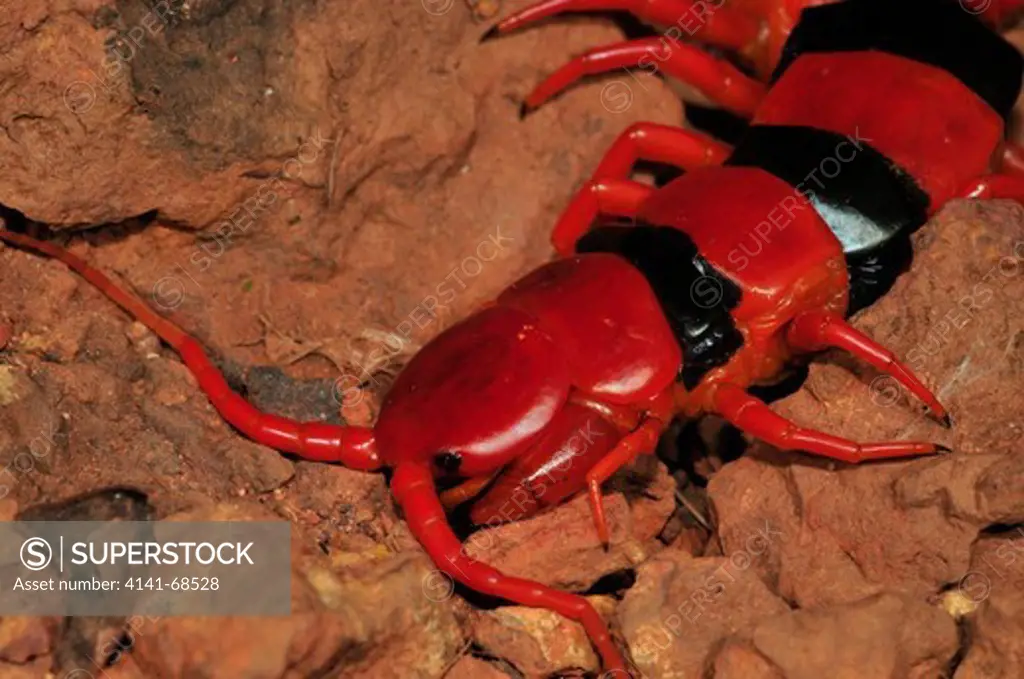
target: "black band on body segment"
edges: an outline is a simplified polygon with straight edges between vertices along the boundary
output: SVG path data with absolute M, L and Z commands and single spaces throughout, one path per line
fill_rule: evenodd
M 801 54 L 875 50 L 907 58 L 942 69 L 956 77 L 992 107 L 1004 120 L 1008 120 L 1021 89 L 1024 61 L 1017 49 L 988 27 L 956 0 L 848 0 L 806 9 L 785 45 L 782 56 L 772 78 L 774 83 Z
M 863 140 L 823 130 L 800 126 L 753 125 L 725 164 L 761 168 L 786 182 L 807 197 L 840 242 L 846 254 L 869 251 L 884 244 L 897 235 L 911 233 L 927 221 L 929 198 L 910 175 Z
M 710 369 L 726 364 L 744 342 L 730 311 L 739 304 L 741 292 L 738 286 L 709 264 L 700 254 L 692 239 L 684 232 L 674 228 L 639 223 L 635 225 L 598 227 L 585 234 L 576 244 L 577 253 L 605 252 L 617 254 L 627 260 L 644 275 L 654 292 L 682 350 L 683 362 L 678 378 L 687 389 L 693 389 Z
M 909 269 L 913 256 L 910 238 L 906 235 L 898 235 L 889 241 L 875 248 L 846 256 L 846 262 L 849 278 L 849 300 L 846 316 L 848 317 L 873 304 L 890 290 L 899 276 Z

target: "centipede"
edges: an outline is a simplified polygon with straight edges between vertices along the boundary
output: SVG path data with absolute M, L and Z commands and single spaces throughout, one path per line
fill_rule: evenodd
M 852 326 L 849 318 L 885 296 L 913 259 L 911 236 L 954 198 L 1024 200 L 1024 161 L 1007 132 L 1024 71 L 1021 55 L 997 30 L 1024 2 L 992 0 L 981 7 L 941 0 L 749 0 L 543 0 L 499 21 L 481 39 L 499 49 L 501 37 L 569 12 L 625 11 L 664 32 L 591 50 L 554 72 L 525 97 L 521 113 L 528 114 L 584 78 L 648 64 L 748 123 L 732 146 L 698 130 L 641 122 L 624 129 L 554 224 L 551 239 L 555 255 L 471 314 L 437 335 L 409 360 L 387 392 L 372 427 L 303 422 L 260 411 L 235 392 L 196 339 L 77 256 L 47 241 L 0 229 L 0 241 L 59 260 L 85 278 L 177 352 L 219 414 L 244 436 L 285 453 L 365 471 L 389 471 L 391 492 L 411 531 L 438 569 L 471 590 L 519 605 L 549 609 L 582 625 L 608 672 L 629 672 L 631 665 L 602 617 L 584 596 L 505 574 L 467 554 L 448 517 L 452 508 L 467 507 L 470 519 L 480 525 L 504 506 L 507 520 L 525 519 L 583 493 L 587 496 L 598 541 L 610 540 L 601 489 L 616 471 L 653 449 L 675 420 L 717 415 L 749 436 L 777 447 L 852 464 L 936 454 L 949 450 L 928 441 L 855 442 L 787 420 L 752 392 L 826 350 L 843 350 L 902 384 L 942 426 L 952 426 L 950 415 L 932 392 L 890 349 Z M 654 184 L 633 179 L 634 167 L 645 160 L 677 169 L 675 178 Z M 588 432 L 588 446 L 578 446 L 579 432 Z

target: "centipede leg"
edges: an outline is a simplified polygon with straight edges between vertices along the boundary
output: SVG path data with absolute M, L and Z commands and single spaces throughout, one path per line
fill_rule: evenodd
M 261 412 L 232 390 L 223 376 L 209 359 L 198 341 L 169 320 L 158 315 L 141 300 L 118 286 L 105 275 L 76 256 L 52 244 L 6 230 L 0 230 L 0 240 L 22 248 L 40 253 L 59 261 L 77 273 L 177 351 L 212 404 L 229 423 L 252 440 L 284 452 L 293 453 L 309 460 L 339 462 L 352 469 L 374 470 L 380 467 L 372 428 L 341 426 L 318 422 L 301 422 Z
M 446 490 L 440 494 L 440 499 L 445 510 L 449 511 L 474 498 L 493 481 L 495 474 L 488 475 L 470 478 L 455 486 Z
M 761 29 L 759 18 L 729 3 L 718 2 L 714 4 L 700 0 L 685 2 L 678 0 L 541 0 L 501 20 L 484 35 L 481 41 L 485 41 L 537 23 L 560 14 L 591 12 L 624 11 L 649 24 L 664 27 L 666 35 L 676 38 L 688 37 L 706 44 L 738 51 L 758 40 Z
M 1001 173 L 982 176 L 972 182 L 960 192 L 959 197 L 971 199 L 1009 199 L 1024 204 L 1024 176 Z
M 607 547 L 610 537 L 604 509 L 601 488 L 602 484 L 614 475 L 616 471 L 634 460 L 638 455 L 653 452 L 657 444 L 659 436 L 665 427 L 665 422 L 655 418 L 648 418 L 638 428 L 623 438 L 614 449 L 598 462 L 587 474 L 588 496 L 595 526 L 601 543 Z
M 720 384 L 713 395 L 715 411 L 739 429 L 778 448 L 785 450 L 798 450 L 851 463 L 882 459 L 912 457 L 949 451 L 945 447 L 931 443 L 903 441 L 863 444 L 798 426 L 774 412 L 762 401 L 736 386 L 728 384 Z
M 556 251 L 563 256 L 571 256 L 576 242 L 582 234 L 586 232 L 599 215 L 634 218 L 640 207 L 653 190 L 652 187 L 636 182 L 624 180 L 590 181 L 574 196 L 554 227 L 551 238 Z
M 890 351 L 848 324 L 845 320 L 838 316 L 821 312 L 806 312 L 796 317 L 787 327 L 786 338 L 791 348 L 799 352 L 815 352 L 834 347 L 845 350 L 892 377 L 927 405 L 935 417 L 946 426 L 949 427 L 949 415 L 933 393 Z
M 557 251 L 564 256 L 571 254 L 576 242 L 588 229 L 599 214 L 631 217 L 652 190 L 645 185 L 626 181 L 637 161 L 661 162 L 687 171 L 702 166 L 721 164 L 730 153 L 730 147 L 704 134 L 654 123 L 638 123 L 629 127 L 617 138 L 601 161 L 590 182 L 575 196 L 552 232 L 552 242 Z M 619 200 L 613 201 L 605 195 L 614 186 L 618 186 Z
M 439 570 L 473 590 L 524 606 L 550 609 L 582 625 L 594 646 L 601 655 L 606 672 L 627 675 L 625 660 L 616 646 L 604 621 L 590 603 L 580 596 L 556 590 L 536 582 L 508 576 L 489 566 L 469 557 L 447 522 L 442 505 L 437 496 L 429 468 L 415 464 L 400 464 L 395 470 L 391 485 L 393 494 L 402 509 L 412 533 L 424 548 Z
M 641 122 L 630 126 L 617 138 L 603 158 L 593 176 L 592 180 L 617 179 L 627 179 L 637 161 L 659 162 L 684 170 L 691 170 L 699 167 L 723 164 L 732 148 L 702 133 L 660 124 Z
M 633 410 L 631 426 L 624 428 L 607 417 L 607 413 L 581 403 L 570 402 L 565 406 L 531 448 L 505 468 L 485 494 L 474 502 L 470 516 L 475 525 L 490 525 L 527 518 L 543 510 L 557 505 L 569 497 L 587 488 L 587 473 L 613 450 L 622 437 L 635 427 L 639 415 Z
M 715 56 L 696 46 L 680 42 L 667 37 L 656 37 L 623 42 L 595 49 L 569 62 L 542 81 L 526 98 L 523 107 L 524 112 L 536 108 L 584 77 L 604 73 L 618 69 L 633 69 L 659 72 L 694 87 L 714 102 L 733 112 L 745 117 L 751 116 L 767 90 L 763 84 L 746 75 L 724 58 Z

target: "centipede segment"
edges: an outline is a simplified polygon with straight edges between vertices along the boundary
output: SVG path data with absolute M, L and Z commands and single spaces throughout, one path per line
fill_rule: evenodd
M 558 257 L 514 283 L 483 309 L 437 336 L 408 363 L 390 390 L 373 428 L 301 423 L 259 412 L 231 390 L 194 339 L 73 255 L 21 234 L 0 230 L 0 240 L 65 262 L 178 351 L 218 411 L 242 433 L 285 452 L 360 469 L 391 468 L 393 493 L 413 533 L 439 568 L 469 588 L 513 603 L 550 609 L 584 625 L 607 670 L 626 673 L 628 665 L 601 616 L 581 596 L 506 575 L 467 556 L 447 520 L 446 509 L 466 503 L 478 525 L 526 518 L 582 492 L 590 499 L 597 540 L 609 540 L 600 487 L 622 465 L 653 451 L 660 435 L 675 418 L 717 413 L 746 433 L 774 445 L 851 463 L 934 454 L 945 449 L 928 441 L 854 442 L 786 420 L 747 390 L 776 381 L 789 367 L 827 349 L 842 349 L 900 382 L 947 427 L 950 415 L 928 387 L 887 348 L 849 325 L 848 317 L 883 296 L 911 261 L 910 235 L 954 197 L 1024 199 L 1024 167 L 1019 150 L 1005 144 L 1005 126 L 1021 88 L 1022 56 L 989 27 L 1021 8 L 1019 1 L 991 2 L 977 15 L 944 0 L 904 0 L 680 2 L 676 0 L 545 0 L 500 22 L 486 37 L 506 34 L 566 11 L 625 10 L 657 25 L 678 26 L 697 15 L 700 31 L 600 48 L 575 60 L 528 94 L 526 108 L 535 108 L 585 75 L 655 59 L 665 74 L 686 80 L 723 106 L 750 118 L 750 127 L 734 148 L 696 132 L 643 122 L 624 131 L 555 225 L 552 240 Z M 632 166 L 645 160 L 668 163 L 684 173 L 659 188 L 631 181 Z M 703 50 L 709 44 L 738 54 L 762 80 Z M 767 224 L 772 236 L 749 243 Z

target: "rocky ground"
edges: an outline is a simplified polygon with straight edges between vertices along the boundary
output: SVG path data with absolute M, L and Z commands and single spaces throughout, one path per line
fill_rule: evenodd
M 575 53 L 618 39 L 619 29 L 602 19 L 564 21 L 481 46 L 476 41 L 495 14 L 513 8 L 492 3 L 227 0 L 32 0 L 0 11 L 0 203 L 9 224 L 42 226 L 199 337 L 253 402 L 267 410 L 297 417 L 370 422 L 390 377 L 416 347 L 550 254 L 546 236 L 556 214 L 618 132 L 635 120 L 679 123 L 683 105 L 658 79 L 633 73 L 581 86 L 520 123 L 518 102 L 538 79 Z M 908 437 L 943 440 L 955 451 L 942 457 L 848 468 L 756 445 L 738 460 L 714 452 L 715 423 L 700 428 L 713 449 L 683 472 L 674 445 L 616 480 L 607 501 L 613 541 L 607 553 L 597 545 L 585 503 L 578 500 L 532 520 L 476 533 L 467 549 L 504 570 L 591 595 L 646 677 L 1008 679 L 1024 674 L 1024 458 L 1017 454 L 1024 423 L 1019 399 L 1024 353 L 1024 210 L 1004 203 L 951 204 L 916 237 L 917 263 L 888 297 L 855 321 L 911 362 L 951 409 L 957 425 L 950 433 L 937 427 L 894 385 L 861 364 L 830 355 L 813 367 L 804 388 L 775 407 L 803 423 L 862 440 Z M 3 518 L 285 518 L 293 523 L 293 616 L 281 618 L 0 619 L 0 679 L 418 677 L 594 677 L 597 661 L 580 629 L 549 613 L 463 599 L 425 558 L 391 504 L 384 477 L 288 458 L 242 439 L 218 418 L 176 355 L 59 264 L 0 246 L 0 513 Z M 712 517 L 711 534 L 677 504 L 677 488 Z

